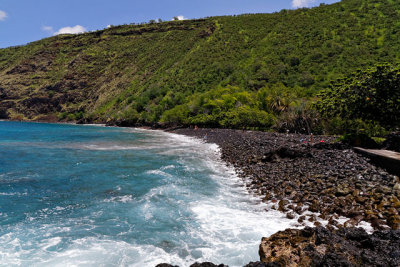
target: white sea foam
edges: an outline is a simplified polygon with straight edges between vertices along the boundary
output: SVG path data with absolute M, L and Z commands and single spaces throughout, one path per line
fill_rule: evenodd
M 173 169 L 176 167 L 173 165 L 167 165 L 169 166 L 165 166 L 161 167 L 161 170 L 166 170 Z
M 186 266 L 189 262 L 176 255 L 168 253 L 161 248 L 151 245 L 141 245 L 133 244 L 122 241 L 106 240 L 93 237 L 74 240 L 66 249 L 58 250 L 57 247 L 62 242 L 62 238 L 58 237 L 54 237 L 42 240 L 40 244 L 33 244 L 30 242 L 25 242 L 13 236 L 14 235 L 10 233 L 0 237 L 2 248 L 0 251 L 0 266 L 84 266 L 133 266 L 137 267 L 148 266 L 154 266 L 163 262 L 174 262 L 182 266 Z M 37 246 L 41 247 L 38 250 Z
M 162 176 L 170 178 L 173 176 L 165 172 L 160 169 L 156 169 L 158 170 L 152 170 L 146 171 L 146 174 L 149 174 Z
M 319 222 L 322 226 L 327 226 L 330 222 L 319 217 L 322 214 L 318 212 L 313 212 L 306 210 L 300 215 L 296 213 L 292 213 L 293 217 L 295 217 L 291 220 L 295 222 L 302 216 L 307 216 L 309 217 L 314 216 L 315 222 Z M 355 227 L 359 227 L 363 228 L 366 232 L 371 233 L 374 231 L 373 226 L 372 228 L 371 223 L 364 221 L 360 221 Z M 315 227 L 314 222 L 314 221 L 312 222 L 308 220 L 304 220 L 301 224 L 299 223 L 294 223 L 294 226 L 297 228 L 309 226 L 310 227 Z M 343 226 L 345 222 L 349 220 L 349 218 L 335 214 L 332 214 L 337 217 L 336 221 Z M 275 211 L 277 204 L 269 200 L 266 204 L 267 208 L 265 209 L 268 210 Z M 307 209 L 308 207 L 307 205 L 303 205 L 303 209 Z M 275 209 L 272 209 L 273 206 L 275 206 Z M 291 203 L 290 200 L 289 203 Z
M 141 148 L 137 146 L 121 145 L 116 144 L 112 142 L 108 142 L 110 143 L 92 144 L 78 145 L 73 148 L 79 149 L 88 150 L 109 151 L 128 150 L 136 150 L 141 149 Z
M 128 128 L 123 131 L 146 134 L 150 137 L 128 145 L 116 142 L 103 142 L 80 144 L 68 144 L 68 148 L 91 150 L 151 150 L 155 154 L 179 156 L 177 166 L 166 164 L 160 168 L 146 171 L 146 175 L 163 177 L 164 183 L 154 187 L 139 199 L 126 192 L 122 193 L 122 186 L 115 186 L 118 196 L 114 195 L 100 201 L 102 205 L 118 205 L 122 202 L 127 214 L 135 209 L 134 217 L 144 217 L 145 224 L 154 221 L 160 214 L 160 205 L 166 205 L 161 211 L 167 213 L 177 206 L 185 208 L 182 218 L 172 218 L 186 221 L 186 229 L 176 233 L 175 236 L 161 244 L 141 243 L 141 240 L 118 240 L 137 226 L 124 221 L 115 220 L 115 224 L 126 224 L 130 227 L 118 233 L 118 237 L 99 234 L 95 220 L 110 211 L 100 209 L 82 217 L 71 217 L 53 224 L 45 224 L 38 228 L 29 223 L 15 226 L 12 232 L 0 236 L 0 266 L 126 266 L 143 267 L 152 266 L 165 262 L 184 267 L 196 262 L 211 261 L 215 263 L 224 263 L 230 266 L 242 266 L 250 261 L 259 260 L 258 249 L 261 237 L 268 236 L 280 230 L 298 227 L 296 220 L 288 220 L 283 213 L 270 209 L 269 205 L 261 202 L 260 198 L 249 193 L 245 186 L 245 182 L 236 173 L 234 169 L 220 160 L 220 148 L 214 144 L 209 144 L 195 138 L 158 131 Z M 178 165 L 185 168 L 185 175 L 204 173 L 210 177 L 215 184 L 212 193 L 203 195 L 190 191 L 190 184 L 185 184 L 185 180 L 173 174 Z M 39 221 L 49 215 L 56 215 L 73 210 L 73 206 L 57 207 L 41 209 L 36 217 L 27 217 Z M 79 225 L 80 233 L 88 233 L 91 235 L 80 238 L 73 235 Z
M 220 148 L 215 144 L 211 144 L 205 143 L 200 140 L 185 136 L 170 134 L 169 138 L 174 139 L 183 146 L 191 147 L 192 151 L 197 151 L 196 157 L 200 158 L 206 166 L 214 172 L 211 176 L 220 184 L 220 192 L 211 199 L 195 202 L 191 208 L 196 215 L 196 219 L 199 223 L 199 229 L 192 229 L 193 236 L 202 240 L 207 244 L 212 244 L 211 246 L 199 248 L 197 254 L 203 261 L 209 261 L 229 263 L 230 266 L 239 266 L 246 262 L 258 259 L 257 254 L 257 250 L 261 237 L 267 237 L 278 231 L 288 228 L 302 228 L 304 226 L 297 223 L 297 219 L 291 220 L 287 219 L 284 213 L 273 210 L 269 208 L 272 203 L 265 204 L 260 201 L 259 197 L 251 195 L 245 187 L 244 182 L 236 173 L 234 169 L 226 165 L 220 158 Z M 370 223 L 362 221 L 358 226 L 364 228 L 368 233 L 373 231 Z M 314 214 L 322 225 L 326 226 L 329 222 L 318 218 L 319 213 L 313 213 L 309 212 L 306 214 Z M 165 154 L 181 152 L 180 147 L 172 151 L 168 150 Z M 338 221 L 343 224 L 349 218 L 339 217 Z M 196 168 L 188 164 L 187 170 L 192 171 Z M 306 225 L 312 226 L 312 223 L 305 221 Z M 250 255 L 244 260 L 245 255 Z
M 52 238 L 49 238 L 46 243 L 45 242 L 41 249 L 45 250 L 49 250 L 48 249 L 57 245 L 62 241 L 61 237 L 56 237 Z
M 109 198 L 104 200 L 104 202 L 116 202 L 127 203 L 132 201 L 133 200 L 133 196 L 131 195 L 125 195 L 123 196 L 118 196 Z
M 56 267 L 71 266 L 133 266 L 137 267 L 148 266 L 155 266 L 160 263 L 165 262 L 176 262 L 181 266 L 187 266 L 187 262 L 183 260 L 178 256 L 167 253 L 162 249 L 151 245 L 136 245 L 121 241 L 101 240 L 94 238 L 86 238 L 74 241 L 68 249 L 68 250 L 61 252 L 50 253 L 52 257 L 45 255 L 46 259 L 39 264 L 34 263 L 32 266 L 52 266 Z M 56 241 L 50 240 L 51 244 Z
M 26 196 L 27 194 L 26 192 L 22 193 L 18 192 L 0 192 L 0 196 Z
M 175 147 L 161 152 L 165 154 L 177 154 L 182 155 L 180 163 L 185 166 L 187 171 L 197 171 L 201 169 L 208 169 L 212 171 L 211 176 L 218 185 L 219 189 L 216 195 L 209 198 L 203 198 L 190 204 L 190 208 L 196 217 L 192 219 L 199 225 L 190 231 L 192 242 L 202 244 L 197 247 L 189 241 L 188 258 L 194 261 L 212 261 L 216 263 L 222 262 L 231 266 L 241 266 L 245 263 L 258 260 L 258 247 L 262 237 L 271 235 L 277 231 L 296 226 L 294 222 L 285 218 L 284 214 L 276 211 L 264 212 L 267 206 L 260 201 L 258 197 L 251 195 L 245 187 L 242 179 L 237 176 L 234 169 L 228 166 L 220 160 L 220 150 L 217 145 L 205 143 L 195 138 L 173 134 L 157 133 L 159 135 L 165 135 Z M 165 186 L 160 188 L 156 188 L 149 192 L 149 197 L 165 193 L 169 188 Z M 190 164 L 193 159 L 198 164 Z M 163 173 L 157 170 L 158 175 Z M 177 264 L 179 262 L 171 262 Z

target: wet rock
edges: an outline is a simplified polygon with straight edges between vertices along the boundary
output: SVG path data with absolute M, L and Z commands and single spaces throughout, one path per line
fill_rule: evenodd
M 328 219 L 328 215 L 327 215 L 324 213 L 320 214 L 319 216 L 317 216 L 323 220 L 327 220 Z
M 307 218 L 304 216 L 300 216 L 298 219 L 299 224 L 300 223 L 305 222 L 303 221 Z
M 277 233 L 268 238 L 263 238 L 259 251 L 261 261 L 265 263 L 284 263 L 284 266 L 386 266 L 398 266 L 400 263 L 400 230 L 378 231 L 371 235 L 367 234 L 362 228 L 344 228 L 333 232 L 321 227 L 313 228 L 306 227 L 305 229 L 301 230 L 288 229 Z
M 292 213 L 287 213 L 286 216 L 288 219 L 294 219 L 295 217 L 296 216 Z
M 304 211 L 301 205 L 297 205 L 294 210 L 297 214 L 301 215 Z
M 309 211 L 314 212 L 318 212 L 320 210 L 319 201 L 315 200 L 313 200 L 312 203 L 308 209 Z
M 278 209 L 278 210 L 284 212 L 288 210 L 285 208 L 285 204 L 286 206 L 289 202 L 286 200 L 281 200 L 280 202 L 279 200 Z
M 315 214 L 311 214 L 310 216 L 309 214 L 309 218 L 308 221 L 313 222 L 315 222 L 317 219 Z
M 361 215 L 368 221 L 380 228 L 387 226 L 388 219 L 394 215 L 391 209 L 399 209 L 400 201 L 392 201 L 393 197 L 400 198 L 400 180 L 379 167 L 373 165 L 370 160 L 352 151 L 349 146 L 334 142 L 334 138 L 314 136 L 317 145 L 303 144 L 298 140 L 307 140 L 308 136 L 304 135 L 284 134 L 222 129 L 179 129 L 175 132 L 202 138 L 208 132 L 208 141 L 220 145 L 222 157 L 228 164 L 232 164 L 241 176 L 247 180 L 249 190 L 259 193 L 264 197 L 263 201 L 277 201 L 276 209 L 282 212 L 294 212 L 301 215 L 306 208 L 302 208 L 300 204 L 308 207 L 309 211 L 323 213 L 327 216 L 334 214 L 351 218 Z M 318 139 L 324 140 L 324 143 L 318 143 Z M 337 227 L 338 225 L 331 221 L 331 225 Z M 397 224 L 391 224 L 394 228 Z
M 381 230 L 385 228 L 383 226 L 384 222 L 376 217 L 372 217 L 371 221 L 370 219 L 371 223 L 371 226 L 375 229 Z
M 359 220 L 353 218 L 348 220 L 344 223 L 344 227 L 345 227 L 349 228 L 357 226 L 359 222 Z
M 323 225 L 321 223 L 317 221 L 318 222 L 314 222 L 314 226 L 317 227 L 319 227 Z

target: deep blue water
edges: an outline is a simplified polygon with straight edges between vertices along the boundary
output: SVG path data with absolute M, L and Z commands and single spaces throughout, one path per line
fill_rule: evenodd
M 10 122 L 0 122 L 0 266 L 153 266 L 164 261 L 186 267 L 195 261 L 210 261 L 238 266 L 258 259 L 258 247 L 261 237 L 269 235 L 288 226 L 288 222 L 280 214 L 262 211 L 266 207 L 248 193 L 234 171 L 220 162 L 217 146 L 203 143 L 192 138 L 155 131 L 106 127 Z

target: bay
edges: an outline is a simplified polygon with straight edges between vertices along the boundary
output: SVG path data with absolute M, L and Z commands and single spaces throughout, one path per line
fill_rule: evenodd
M 1 121 L 0 126 L 0 266 L 152 266 L 164 262 L 184 266 L 203 261 L 239 266 L 258 260 L 258 246 L 262 236 L 268 236 L 292 225 L 280 212 L 265 211 L 266 205 L 247 191 L 242 180 L 236 174 L 234 170 L 221 161 L 218 147 L 193 138 L 157 131 L 127 128 L 102 127 L 98 126 L 13 122 Z

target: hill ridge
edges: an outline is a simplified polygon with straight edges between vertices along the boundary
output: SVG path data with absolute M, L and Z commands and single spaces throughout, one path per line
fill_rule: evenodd
M 252 117 L 251 126 L 270 127 L 286 110 L 303 105 L 319 91 L 329 86 L 331 80 L 342 78 L 360 68 L 367 68 L 381 62 L 398 64 L 400 55 L 400 2 L 385 0 L 345 0 L 331 5 L 323 5 L 310 9 L 285 10 L 269 14 L 247 14 L 235 16 L 223 16 L 194 20 L 165 22 L 142 25 L 124 25 L 78 35 L 61 35 L 33 42 L 25 46 L 0 49 L 0 118 L 38 120 L 80 120 L 88 122 L 111 122 L 131 125 L 137 123 L 148 124 L 159 122 L 168 123 L 199 124 L 228 127 L 240 127 Z

